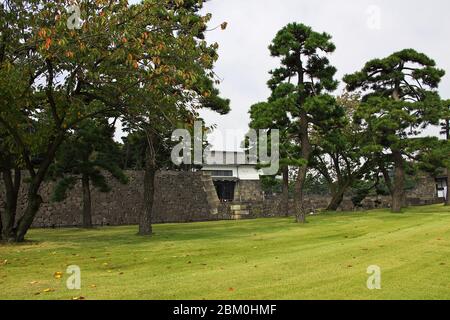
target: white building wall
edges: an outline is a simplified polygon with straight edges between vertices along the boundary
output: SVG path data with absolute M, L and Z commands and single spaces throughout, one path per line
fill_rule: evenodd
M 238 173 L 237 166 L 216 165 L 215 165 L 204 165 L 202 169 L 200 170 L 205 171 L 229 171 L 229 170 L 233 171 L 233 177 L 237 178 L 238 177 Z
M 233 177 L 242 180 L 259 180 L 260 178 L 260 172 L 257 170 L 252 166 L 237 166 L 217 165 L 207 165 L 203 166 L 202 171 L 216 171 L 229 170 L 233 171 Z
M 259 180 L 260 178 L 260 173 L 252 166 L 239 166 L 238 169 L 238 178 L 242 180 Z
M 256 169 L 254 165 L 248 164 L 247 155 L 243 152 L 229 152 L 215 151 L 205 152 L 206 160 L 206 164 L 203 166 L 202 171 L 219 171 L 228 170 L 233 172 L 233 177 L 242 180 L 260 180 L 260 176 L 261 172 Z

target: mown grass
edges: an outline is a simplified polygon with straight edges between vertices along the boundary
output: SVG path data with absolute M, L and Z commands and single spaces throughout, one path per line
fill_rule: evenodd
M 450 209 L 437 204 L 436 206 L 409 208 L 402 214 L 392 214 L 385 210 L 356 213 L 326 214 L 310 217 L 307 225 L 297 225 L 289 218 L 260 219 L 256 220 L 156 225 L 154 237 L 150 238 L 136 236 L 136 226 L 102 228 L 91 230 L 69 229 L 33 229 L 28 235 L 30 242 L 19 245 L 0 245 L 0 299 L 71 299 L 78 296 L 87 299 L 450 299 Z M 82 289 L 73 291 L 66 288 L 66 281 L 69 276 L 65 272 L 68 265 L 78 265 L 81 269 Z M 371 265 L 378 265 L 382 271 L 382 290 L 368 290 L 366 284 L 368 276 L 367 267 Z M 54 278 L 55 272 L 63 272 L 61 279 Z

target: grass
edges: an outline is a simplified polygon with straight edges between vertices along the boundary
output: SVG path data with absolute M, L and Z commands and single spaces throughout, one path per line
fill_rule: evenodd
M 81 296 L 88 299 L 450 299 L 450 209 L 437 205 L 435 206 L 410 208 L 402 214 L 392 214 L 385 210 L 356 213 L 328 214 L 310 217 L 308 225 L 297 225 L 289 218 L 260 219 L 256 220 L 156 225 L 153 238 L 137 237 L 135 226 L 101 228 L 92 230 L 66 229 L 34 229 L 27 234 L 31 242 L 19 245 L 0 245 L 0 299 L 70 299 Z M 69 275 L 65 273 L 67 265 L 77 265 L 81 267 L 82 289 L 73 291 L 66 288 L 66 281 Z M 369 265 L 378 265 L 382 271 L 382 290 L 368 290 L 366 286 Z M 63 272 L 61 279 L 54 278 L 55 272 Z

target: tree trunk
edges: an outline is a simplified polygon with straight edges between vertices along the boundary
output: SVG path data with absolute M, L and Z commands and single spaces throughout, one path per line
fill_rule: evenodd
M 304 186 L 308 169 L 308 164 L 312 149 L 309 139 L 308 130 L 309 125 L 308 120 L 308 116 L 305 110 L 301 110 L 299 123 L 301 146 L 301 156 L 306 162 L 306 164 L 300 167 L 297 178 L 295 189 L 295 209 L 296 221 L 299 223 L 306 223 L 306 214 L 304 206 Z
M 16 237 L 15 242 L 22 242 L 25 240 L 25 236 L 32 224 L 35 216 L 39 210 L 40 207 L 43 202 L 42 197 L 38 194 L 37 189 L 40 187 L 36 187 L 32 182 L 29 187 L 27 199 L 27 206 L 23 215 L 18 221 Z
M 394 213 L 400 213 L 405 201 L 404 184 L 405 175 L 404 168 L 404 160 L 400 151 L 394 149 L 393 153 L 394 167 L 394 180 L 392 198 L 392 206 L 391 211 Z
M 304 206 L 304 184 L 306 179 L 307 169 L 307 165 L 305 165 L 299 168 L 299 169 L 295 187 L 295 212 L 296 222 L 299 223 L 305 223 L 306 221 L 306 214 Z
M 82 224 L 83 228 L 92 228 L 92 208 L 90 185 L 90 180 L 89 175 L 83 173 L 82 178 L 83 200 L 83 207 Z
M 37 173 L 35 172 L 33 168 L 28 168 L 32 177 L 28 187 L 27 200 L 27 206 L 23 215 L 19 220 L 17 224 L 16 242 L 23 242 L 26 234 L 31 226 L 36 215 L 43 201 L 42 197 L 39 194 L 39 189 L 47 174 L 49 168 L 53 161 L 54 161 L 57 150 L 63 141 L 65 134 L 64 132 L 60 132 L 58 136 L 55 137 L 53 142 L 50 146 L 44 159 L 39 166 Z
M 386 185 L 391 196 L 392 198 L 393 194 L 393 187 L 391 179 L 388 172 L 384 166 L 382 166 L 381 169 Z
M 156 162 L 153 137 L 152 133 L 147 133 L 147 137 L 148 143 L 146 153 L 145 169 L 144 182 L 144 212 L 141 213 L 139 219 L 139 235 L 147 236 L 152 235 L 152 217 L 154 200 L 155 186 L 156 166 Z
M 9 242 L 13 242 L 15 239 L 15 229 L 14 229 L 16 217 L 18 197 L 20 189 L 21 181 L 21 172 L 19 169 L 15 169 L 14 179 L 12 176 L 11 171 L 12 170 L 6 169 L 3 172 L 3 177 L 5 188 L 5 195 L 6 195 L 4 211 L 1 212 L 1 222 L 2 228 L 0 229 L 2 234 L 2 239 Z
M 289 215 L 289 167 L 285 166 L 287 167 L 283 168 L 283 180 L 282 197 L 283 205 L 282 205 L 284 213 L 284 214 L 287 218 Z
M 346 185 L 339 185 L 337 188 L 336 192 L 334 192 L 331 200 L 326 210 L 329 211 L 335 211 L 338 209 L 342 202 L 344 198 L 344 195 L 348 188 L 348 184 L 344 184 Z

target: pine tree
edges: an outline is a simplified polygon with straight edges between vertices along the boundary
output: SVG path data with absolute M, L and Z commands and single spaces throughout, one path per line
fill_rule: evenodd
M 360 91 L 364 94 L 362 103 L 357 111 L 357 115 L 371 134 L 373 146 L 381 155 L 388 151 L 387 158 L 394 166 L 394 181 L 392 187 L 392 212 L 400 212 L 406 201 L 404 189 L 405 177 L 405 149 L 408 144 L 409 138 L 418 134 L 422 128 L 428 124 L 437 124 L 442 108 L 439 96 L 436 91 L 439 83 L 445 72 L 437 68 L 435 62 L 424 54 L 411 49 L 405 49 L 382 59 L 375 59 L 368 62 L 361 71 L 343 77 L 349 91 Z
M 273 91 L 267 102 L 263 102 L 252 105 L 249 112 L 251 121 L 249 127 L 256 130 L 263 130 L 268 128 L 273 129 L 278 129 L 280 133 L 280 148 L 279 152 L 280 158 L 280 173 L 283 181 L 282 186 L 282 210 L 286 216 L 289 214 L 289 166 L 298 164 L 293 160 L 293 155 L 297 153 L 297 148 L 292 138 L 291 119 L 288 117 L 295 104 L 294 84 L 283 83 L 276 87 Z
M 344 194 L 360 180 L 374 170 L 374 161 L 372 158 L 372 153 L 364 148 L 368 138 L 367 134 L 355 120 L 354 122 L 353 115 L 359 104 L 359 97 L 345 94 L 337 98 L 337 103 L 340 108 L 341 114 L 337 114 L 328 121 L 322 121 L 320 126 L 314 126 L 314 130 L 312 136 L 312 140 L 314 147 L 314 151 L 311 166 L 321 174 L 327 182 L 332 196 L 327 208 L 328 211 L 336 211 L 344 199 Z
M 113 140 L 114 128 L 110 126 L 105 122 L 86 120 L 77 129 L 74 134 L 70 136 L 62 146 L 58 152 L 55 163 L 50 170 L 50 175 L 58 181 L 55 187 L 52 200 L 56 202 L 62 202 L 67 196 L 67 192 L 75 187 L 78 181 L 81 181 L 83 197 L 82 226 L 86 228 L 92 228 L 92 212 L 91 185 L 101 192 L 109 192 L 111 189 L 105 176 L 106 172 L 123 184 L 127 183 L 127 178 L 119 166 L 121 153 L 118 144 Z
M 443 117 L 442 116 L 443 121 L 441 125 L 442 127 L 441 135 L 442 133 L 445 137 L 448 143 L 450 143 L 450 100 L 446 100 L 445 102 L 444 100 Z M 447 185 L 446 206 L 450 206 L 450 163 L 446 165 L 447 177 Z M 450 154 L 446 155 L 443 155 L 450 159 Z
M 293 138 L 300 147 L 300 151 L 295 159 L 299 168 L 295 188 L 295 209 L 297 222 L 304 223 L 306 215 L 304 205 L 304 185 L 309 164 L 313 150 L 310 138 L 311 125 L 329 119 L 336 111 L 334 98 L 326 94 L 336 89 L 338 83 L 333 79 L 337 69 L 330 65 L 327 55 L 335 51 L 335 46 L 331 41 L 331 35 L 316 32 L 306 25 L 297 23 L 291 23 L 279 31 L 269 47 L 272 57 L 281 58 L 281 66 L 271 72 L 272 77 L 268 84 L 272 92 L 281 85 L 286 84 L 291 85 L 289 94 L 295 97 L 295 107 L 289 112 L 293 122 L 291 126 Z

